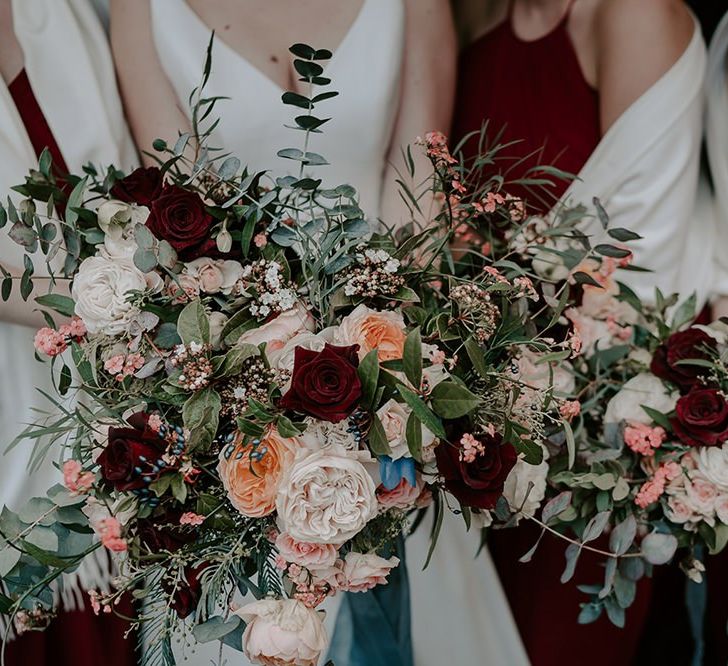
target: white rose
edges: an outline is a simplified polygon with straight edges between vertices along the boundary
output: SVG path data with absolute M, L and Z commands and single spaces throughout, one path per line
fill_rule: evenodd
M 347 419 L 334 423 L 307 417 L 305 421 L 307 425 L 305 431 L 299 438 L 305 447 L 313 451 L 325 449 L 336 449 L 354 452 L 358 450 L 358 444 L 353 433 L 349 431 L 350 425 Z M 371 457 L 367 451 L 362 451 L 366 456 Z
M 511 470 L 507 477 L 504 485 L 503 494 L 507 500 L 512 511 L 519 511 L 518 515 L 529 518 L 534 516 L 544 498 L 546 490 L 546 480 L 549 469 L 548 463 L 544 460 L 538 465 L 529 464 L 519 457 L 515 465 Z M 529 484 L 532 484 L 529 491 Z
M 722 493 L 728 493 L 728 443 L 718 447 L 701 447 L 692 449 L 690 454 L 700 475 L 711 483 Z
M 685 481 L 685 500 L 687 505 L 696 513 L 700 514 L 707 520 L 712 522 L 715 512 L 715 504 L 718 494 L 714 485 L 696 473 L 695 473 L 691 479 Z
M 376 412 L 382 423 L 387 440 L 391 450 L 391 459 L 396 460 L 403 457 L 410 457 L 409 449 L 406 438 L 406 425 L 412 410 L 408 406 L 391 399 Z M 434 443 L 435 435 L 423 425 L 422 430 L 422 447 L 426 449 Z
M 149 216 L 150 210 L 143 206 L 138 206 L 115 200 L 109 200 L 101 204 L 97 210 L 97 218 L 98 224 L 102 231 L 108 236 L 118 238 L 124 229 L 128 227 L 132 228 L 139 224 L 145 224 Z
M 352 457 L 332 454 L 324 450 L 312 452 L 305 450 L 300 452 L 280 483 L 276 503 L 276 507 L 281 529 L 295 539 L 304 542 L 341 544 L 357 535 L 368 522 L 376 516 L 378 509 L 374 482 L 364 466 Z
M 221 334 L 228 320 L 227 316 L 220 312 L 215 311 L 209 315 L 210 343 L 214 350 L 221 350 L 222 342 Z
M 246 605 L 234 612 L 247 624 L 243 636 L 242 647 L 245 654 L 252 663 L 270 666 L 317 666 L 321 654 L 327 646 L 327 637 L 321 617 L 317 612 L 296 599 L 262 599 Z
M 82 320 L 90 333 L 102 333 L 113 336 L 124 332 L 140 311 L 126 300 L 130 291 L 144 291 L 147 286 L 144 275 L 132 264 L 125 262 L 116 262 L 100 256 L 86 258 L 81 264 L 73 282 L 72 293 L 75 303 L 75 312 Z
M 604 419 L 604 423 L 618 423 L 622 421 L 631 421 L 648 425 L 652 424 L 652 420 L 642 408 L 642 404 L 661 413 L 670 413 L 674 408 L 678 397 L 677 393 L 668 391 L 662 381 L 650 373 L 641 373 L 627 381 L 619 392 L 608 403 Z
M 720 495 L 716 498 L 715 505 L 715 512 L 717 516 L 719 521 L 724 524 L 728 524 L 728 494 L 724 495 Z
M 665 512 L 666 517 L 673 523 L 684 525 L 689 525 L 700 520 L 700 516 L 697 516 L 687 502 L 685 495 L 673 495 L 668 498 L 667 505 Z

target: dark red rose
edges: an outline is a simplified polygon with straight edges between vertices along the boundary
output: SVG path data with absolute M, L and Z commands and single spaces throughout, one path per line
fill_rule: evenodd
M 326 344 L 324 350 L 317 352 L 299 347 L 295 348 L 294 365 L 290 389 L 283 397 L 280 404 L 284 408 L 298 411 L 332 423 L 339 422 L 346 418 L 354 411 L 361 396 L 361 384 L 357 373 L 358 361 L 358 345 L 342 347 Z
M 111 196 L 123 202 L 141 205 L 151 208 L 152 203 L 160 196 L 163 186 L 163 175 L 159 168 L 155 167 L 144 168 L 140 167 L 124 178 L 116 182 L 111 190 Z
M 135 468 L 154 474 L 151 467 L 165 450 L 165 444 L 158 434 L 147 426 L 148 415 L 140 411 L 127 419 L 131 427 L 125 427 L 121 428 L 111 427 L 108 434 L 108 444 L 98 459 L 103 479 L 113 485 L 117 490 L 126 491 L 141 488 L 145 485 L 143 478 L 148 475 L 137 472 Z
M 446 489 L 465 506 L 489 510 L 494 509 L 498 500 L 502 494 L 506 478 L 517 461 L 517 452 L 510 443 L 504 443 L 500 434 L 494 436 L 482 435 L 477 438 L 484 446 L 483 452 L 477 455 L 472 462 L 466 462 L 461 458 L 462 445 L 443 442 L 435 450 L 438 469 L 445 482 Z
M 161 518 L 157 519 L 146 518 L 137 521 L 139 540 L 147 547 L 150 552 L 156 553 L 162 551 L 175 552 L 187 544 L 193 542 L 196 538 L 195 532 L 186 527 L 180 526 L 179 522 L 182 511 L 171 511 Z
M 705 368 L 696 365 L 678 364 L 679 361 L 690 360 L 710 360 L 711 356 L 706 350 L 716 350 L 716 341 L 700 329 L 691 328 L 684 331 L 673 334 L 656 351 L 651 364 L 651 371 L 660 378 L 674 383 L 684 391 L 689 389 L 697 383 L 699 375 L 705 375 Z
M 206 210 L 202 199 L 195 193 L 174 185 L 165 185 L 160 195 L 153 203 L 146 225 L 158 240 L 167 240 L 183 261 L 190 261 L 202 256 L 213 256 L 217 254 L 215 241 L 210 233 L 214 220 Z
M 704 389 L 695 389 L 679 399 L 676 405 L 675 416 L 670 420 L 674 433 L 683 444 L 690 446 L 717 446 L 728 440 L 728 404 L 725 399 L 716 389 L 708 388 Z
M 171 606 L 177 613 L 181 619 L 188 617 L 196 608 L 201 596 L 201 586 L 200 577 L 202 573 L 209 565 L 208 563 L 203 563 L 195 567 L 187 566 L 184 570 L 184 580 L 178 583 L 175 590 L 171 583 L 165 582 L 165 586 L 169 593 L 174 589 Z

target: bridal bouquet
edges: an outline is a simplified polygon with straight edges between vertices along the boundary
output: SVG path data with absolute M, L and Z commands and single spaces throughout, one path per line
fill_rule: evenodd
M 208 146 L 211 128 L 201 129 L 217 99 L 202 97 L 202 88 L 193 93 L 193 131 L 171 147 L 158 140 L 159 165 L 124 175 L 113 168 L 57 179 L 47 155 L 16 191 L 24 200 L 0 208 L 0 224 L 27 253 L 19 291 L 26 300 L 40 279 L 70 283 L 70 297 L 52 290 L 35 298 L 48 322 L 34 337 L 38 354 L 49 359 L 59 392 L 52 411 L 22 435 L 36 442 L 35 461 L 52 451 L 65 481 L 15 514 L 6 507 L 0 516 L 0 611 L 12 617 L 18 630 L 42 625 L 53 613 L 53 582 L 101 545 L 113 554 L 119 571 L 111 591 L 90 591 L 95 610 L 110 613 L 124 592 L 144 602 L 141 618 L 153 640 L 146 658 L 172 664 L 171 639 L 175 627 L 187 627 L 198 642 L 218 640 L 246 653 L 255 663 L 316 664 L 327 643 L 318 607 L 335 592 L 363 592 L 384 583 L 399 560 L 394 554 L 413 510 L 434 505 L 433 548 L 446 506 L 461 513 L 467 526 L 534 515 L 546 491 L 547 437 L 576 414 L 567 359 L 578 353 L 579 337 L 565 323 L 573 285 L 562 275 L 551 275 L 554 264 L 566 262 L 572 282 L 593 280 L 577 267 L 617 250 L 609 245 L 592 249 L 578 229 L 579 212 L 565 210 L 548 224 L 528 217 L 522 202 L 501 193 L 497 177 L 468 190 L 442 135 L 433 132 L 422 141 L 435 169 L 424 195 L 405 192 L 414 214 L 426 222 L 396 232 L 366 223 L 351 185 L 328 188 L 310 170 L 327 162 L 307 147 L 324 121 L 312 114 L 317 104 L 336 92 L 307 97 L 287 92 L 282 101 L 307 112 L 294 118 L 306 148 L 280 150 L 300 174 L 277 179 L 241 167 L 241 161 Z M 297 70 L 310 86 L 327 85 L 318 62 L 331 55 L 300 44 L 292 49 Z M 563 253 L 551 241 L 566 238 L 580 246 Z M 15 280 L 5 271 L 2 296 L 8 298 Z M 431 217 L 420 208 L 429 195 L 435 200 Z M 68 319 L 57 325 L 53 312 Z
M 704 552 L 717 553 L 728 543 L 728 404 L 725 397 L 726 327 L 719 322 L 710 326 L 694 325 L 694 298 L 676 307 L 676 297 L 665 299 L 658 291 L 655 307 L 643 306 L 629 289 L 615 280 L 616 264 L 630 262 L 628 253 L 597 266 L 588 263 L 583 269 L 592 279 L 582 286 L 581 303 L 565 313 L 580 340 L 581 352 L 572 363 L 573 399 L 568 410 L 569 427 L 550 435 L 549 501 L 543 507 L 540 522 L 544 531 L 559 533 L 571 542 L 566 549 L 566 567 L 561 581 L 571 580 L 583 549 L 597 552 L 605 557 L 604 583 L 581 587 L 592 598 L 582 606 L 580 622 L 594 622 L 604 611 L 614 624 L 624 626 L 625 612 L 635 598 L 636 582 L 656 565 L 668 564 L 681 548 L 680 565 L 690 579 L 701 583 Z

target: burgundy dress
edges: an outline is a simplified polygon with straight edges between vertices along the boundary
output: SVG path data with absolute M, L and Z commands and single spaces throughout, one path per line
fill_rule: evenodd
M 129 623 L 113 614 L 95 616 L 87 602 L 86 611 L 60 611 L 58 616 L 44 632 L 29 632 L 10 642 L 6 650 L 6 665 L 11 666 L 99 666 L 134 666 L 136 662 L 135 652 L 136 642 L 133 633 L 126 640 L 123 635 L 129 628 Z M 46 146 L 51 151 L 55 172 L 61 175 L 68 172 L 64 158 L 33 92 L 27 73 L 23 70 L 8 88 L 38 157 Z M 134 615 L 131 603 L 127 601 L 117 605 L 117 611 L 128 617 Z
M 498 143 L 510 144 L 499 153 L 499 167 L 508 181 L 540 175 L 535 167 L 548 164 L 571 174 L 579 172 L 599 142 L 600 132 L 598 94 L 585 80 L 567 30 L 568 15 L 548 34 L 536 41 L 524 41 L 514 33 L 510 18 L 463 50 L 459 65 L 458 88 L 452 134 L 453 144 L 472 132 L 478 132 L 486 120 L 488 124 L 487 136 L 492 140 L 502 131 Z M 553 186 L 527 189 L 517 184 L 506 184 L 506 192 L 526 198 L 532 206 L 548 208 L 567 190 L 570 180 L 554 179 Z M 479 148 L 477 135 L 466 143 L 462 151 L 469 158 Z
M 527 172 L 540 164 L 550 164 L 573 174 L 578 173 L 600 141 L 598 94 L 585 80 L 567 29 L 568 14 L 551 32 L 536 41 L 524 41 L 514 33 L 510 18 L 476 41 L 463 52 L 459 66 L 458 92 L 452 136 L 453 144 L 488 121 L 488 137 L 503 129 L 501 143 L 519 141 L 505 150 L 506 160 L 499 165 L 508 180 L 525 176 Z M 563 586 L 559 580 L 565 564 L 565 542 L 546 536 L 529 564 L 517 562 L 536 541 L 540 530 L 529 522 L 516 529 L 493 531 L 489 538 L 490 549 L 526 649 L 534 666 L 627 666 L 632 660 L 645 619 L 650 593 L 650 580 L 640 583 L 636 602 L 627 613 L 627 628 L 615 629 L 604 616 L 593 625 L 577 625 L 580 603 L 588 600 L 586 595 L 578 591 L 575 584 L 594 584 L 603 582 L 603 560 L 584 551 L 577 567 L 575 580 Z M 569 181 L 556 180 L 553 185 L 534 193 L 523 188 L 506 184 L 507 192 L 530 199 L 533 207 L 547 209 L 568 187 Z M 477 138 L 465 144 L 463 151 L 467 158 L 477 150 Z M 542 198 L 533 204 L 533 194 Z

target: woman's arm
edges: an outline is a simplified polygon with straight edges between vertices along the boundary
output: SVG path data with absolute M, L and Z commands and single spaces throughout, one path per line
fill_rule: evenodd
M 149 165 L 155 161 L 142 153 L 152 150 L 152 142 L 160 137 L 172 144 L 176 141 L 179 132 L 190 129 L 189 120 L 180 106 L 177 96 L 162 67 L 154 44 L 151 22 L 150 0 L 110 0 L 110 28 L 111 44 L 127 119 L 144 162 Z
M 603 135 L 624 112 L 670 69 L 687 48 L 695 30 L 694 20 L 681 0 L 608 0 L 600 3 L 595 23 L 597 58 L 597 84 L 599 89 L 601 130 Z
M 382 216 L 387 226 L 399 226 L 408 222 L 410 218 L 408 211 L 399 194 L 399 188 L 396 182 L 398 171 L 406 173 L 401 154 L 402 147 L 412 144 L 416 138 L 431 130 L 449 131 L 455 90 L 456 41 L 451 12 L 447 0 L 406 0 L 406 23 L 401 98 L 389 153 L 383 191 Z M 419 148 L 415 147 L 412 152 L 416 167 L 416 181 L 421 183 L 430 172 L 430 163 Z M 427 215 L 428 202 L 422 202 L 423 212 Z M 420 220 L 426 224 L 429 220 Z

